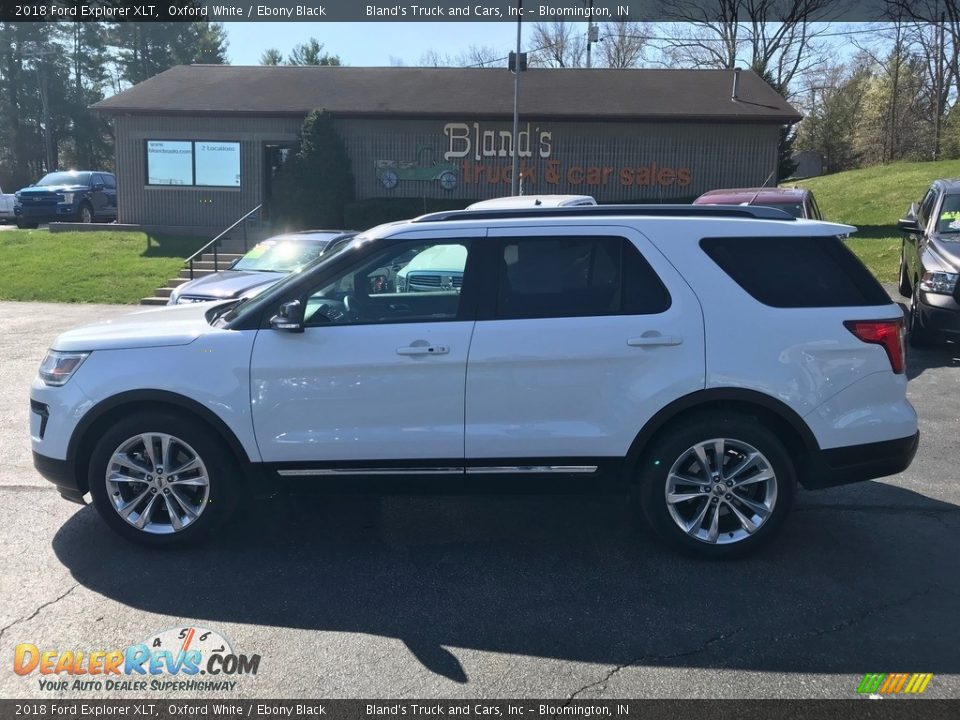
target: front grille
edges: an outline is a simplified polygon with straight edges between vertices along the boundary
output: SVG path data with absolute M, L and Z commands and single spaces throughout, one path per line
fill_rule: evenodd
M 462 275 L 451 273 L 447 274 L 441 273 L 435 274 L 410 274 L 407 279 L 408 285 L 413 286 L 440 288 L 446 287 L 461 288 L 463 280 Z
M 22 195 L 20 199 L 21 205 L 33 207 L 42 206 L 54 206 L 57 204 L 58 200 L 57 196 L 53 195 L 34 196 Z

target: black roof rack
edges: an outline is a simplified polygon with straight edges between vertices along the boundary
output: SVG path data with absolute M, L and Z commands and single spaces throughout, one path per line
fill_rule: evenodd
M 641 216 L 650 217 L 717 217 L 748 218 L 783 221 L 796 221 L 795 217 L 782 210 L 767 206 L 724 205 L 645 204 L 619 205 L 567 206 L 546 208 L 540 207 L 501 209 L 460 210 L 431 213 L 416 218 L 412 222 L 436 222 L 462 220 L 505 219 L 531 217 Z

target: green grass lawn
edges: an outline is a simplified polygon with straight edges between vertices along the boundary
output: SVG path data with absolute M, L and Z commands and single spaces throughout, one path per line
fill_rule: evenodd
M 51 233 L 45 230 L 9 230 L 0 233 L 0 300 L 102 303 L 137 303 L 141 297 L 153 295 L 154 289 L 167 283 L 182 267 L 183 259 L 204 244 L 202 239 L 152 236 L 149 248 L 147 235 L 139 232 L 81 232 Z
M 795 183 L 813 190 L 824 217 L 829 220 L 856 225 L 858 229 L 849 242 L 850 247 L 882 282 L 895 282 L 897 278 L 901 236 L 896 224 L 912 202 L 918 201 L 932 181 L 938 178 L 960 176 L 960 159 L 936 162 L 898 163 L 850 171 L 802 181 Z

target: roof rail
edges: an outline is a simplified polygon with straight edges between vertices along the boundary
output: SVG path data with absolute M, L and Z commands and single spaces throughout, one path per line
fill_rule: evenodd
M 747 218 L 784 221 L 796 221 L 795 217 L 782 210 L 766 206 L 724 205 L 646 204 L 616 204 L 612 205 L 520 208 L 514 209 L 460 210 L 431 213 L 415 218 L 412 222 L 435 222 L 465 220 L 501 219 L 532 217 L 575 217 L 608 216 L 683 217 L 712 217 Z

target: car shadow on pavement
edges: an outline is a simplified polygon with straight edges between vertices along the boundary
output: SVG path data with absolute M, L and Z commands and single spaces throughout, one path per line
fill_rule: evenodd
M 381 498 L 350 496 L 296 496 L 258 502 L 207 545 L 192 550 L 150 551 L 122 542 L 105 527 L 91 507 L 78 511 L 58 532 L 52 544 L 57 556 L 81 585 L 112 600 L 149 612 L 207 621 L 369 634 L 401 639 L 426 668 L 456 682 L 470 681 L 455 648 L 610 664 L 724 668 L 807 673 L 855 673 L 891 669 L 944 673 L 960 672 L 955 640 L 960 634 L 956 600 L 960 595 L 956 555 L 959 508 L 901 488 L 875 483 L 802 495 L 781 537 L 759 556 L 736 562 L 707 562 L 676 555 L 637 529 L 623 499 L 616 496 L 396 496 Z
M 929 348 L 920 349 L 908 348 L 907 355 L 906 372 L 909 380 L 913 380 L 927 370 L 947 367 L 960 368 L 960 343 L 953 341 L 943 341 Z

